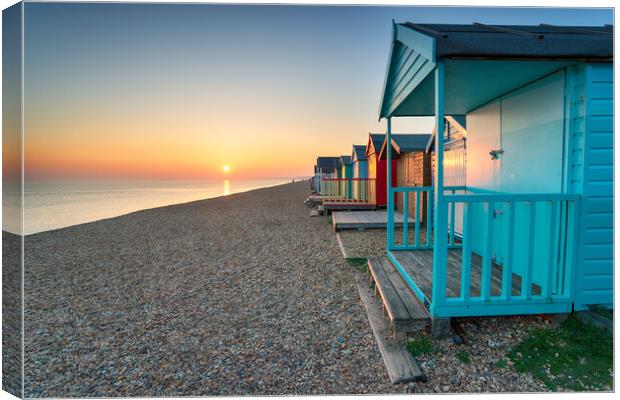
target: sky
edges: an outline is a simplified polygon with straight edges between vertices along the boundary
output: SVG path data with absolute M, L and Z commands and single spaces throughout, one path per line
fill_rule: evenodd
M 427 23 L 453 23 L 598 25 L 614 23 L 610 9 L 476 8 L 356 6 L 256 6 L 188 4 L 108 4 L 26 3 L 24 22 L 24 118 L 25 176 L 30 180 L 113 179 L 214 179 L 227 175 L 238 179 L 253 178 L 309 176 L 317 156 L 350 154 L 352 144 L 365 144 L 368 132 L 385 132 L 385 123 L 377 118 L 391 38 L 391 20 Z M 396 119 L 395 132 L 431 132 L 433 119 Z M 223 165 L 231 167 L 228 173 L 223 172 Z

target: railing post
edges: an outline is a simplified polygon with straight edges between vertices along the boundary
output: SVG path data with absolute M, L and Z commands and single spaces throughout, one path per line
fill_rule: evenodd
M 470 294 L 471 266 L 471 257 L 472 231 L 471 233 L 473 222 L 473 208 L 474 204 L 470 202 L 471 203 L 464 203 L 464 212 L 463 235 L 462 258 L 461 281 L 461 291 L 460 296 L 464 301 L 468 301 Z
M 485 252 L 482 259 L 481 284 L 481 297 L 486 300 L 490 298 L 491 294 L 491 285 L 493 262 L 492 258 L 493 252 L 493 235 L 494 213 L 494 202 L 488 202 L 487 219 L 487 225 L 485 235 Z
M 455 218 L 456 202 L 451 202 L 450 205 L 450 245 L 454 245 L 455 243 Z M 455 192 L 453 189 L 451 192 L 453 195 Z
M 565 286 L 563 292 L 571 298 L 574 299 L 576 290 L 578 287 L 576 280 L 577 274 L 581 274 L 581 264 L 578 260 L 579 254 L 579 237 L 578 233 L 581 225 L 581 198 L 577 197 L 573 202 L 573 210 L 571 219 L 572 219 L 572 224 L 567 224 L 571 229 L 571 235 L 572 249 L 570 259 L 570 263 L 565 263 L 564 268 L 565 272 L 564 273 Z
M 532 290 L 532 278 L 534 258 L 535 230 L 536 216 L 536 201 L 531 201 L 530 204 L 529 237 L 528 244 L 528 259 L 525 273 L 522 282 L 521 294 L 524 298 L 529 300 L 531 298 Z
M 408 207 L 408 203 L 409 193 L 405 191 L 403 193 L 402 191 L 403 203 L 403 221 L 402 230 L 403 232 L 402 245 L 407 246 L 408 244 L 408 220 L 409 216 Z
M 501 295 L 504 300 L 508 300 L 512 295 L 512 267 L 514 248 L 514 238 L 515 222 L 516 202 L 506 203 L 508 206 L 508 226 L 507 230 L 508 234 L 507 243 L 507 248 L 503 264 L 502 291 Z
M 555 268 L 555 260 L 556 262 L 555 253 L 555 241 L 556 225 L 557 217 L 556 219 L 557 203 L 555 200 L 551 200 L 550 215 L 549 255 L 547 267 L 548 268 L 546 277 L 546 281 L 542 290 L 542 296 L 548 299 L 552 296 L 553 292 L 552 288 L 553 280 L 553 276 Z
M 423 191 L 417 191 L 415 192 L 414 192 L 416 200 L 415 205 L 416 209 L 415 216 L 415 245 L 417 248 L 420 244 L 420 215 L 421 217 L 420 208 L 421 203 L 419 198 L 423 195 Z
M 441 306 L 444 302 L 446 292 L 447 254 L 447 215 L 447 207 L 445 207 L 443 189 L 444 184 L 443 179 L 444 122 L 444 64 L 443 60 L 438 60 L 436 64 L 435 73 L 435 124 L 436 128 L 435 143 L 436 160 L 435 179 L 435 194 L 434 242 L 433 261 L 433 271 L 432 294 L 431 315 L 435 314 L 434 309 Z
M 387 247 L 389 251 L 392 248 L 394 243 L 394 202 L 392 186 L 392 162 L 391 139 L 392 132 L 391 117 L 387 117 L 387 124 L 386 143 L 387 153 L 387 202 Z
M 429 189 L 429 191 L 425 191 L 424 195 L 426 196 L 426 208 L 427 206 L 426 215 L 425 227 L 426 233 L 426 246 L 431 246 L 432 241 L 431 238 L 433 222 L 433 216 L 432 218 L 433 208 L 432 200 L 433 194 Z

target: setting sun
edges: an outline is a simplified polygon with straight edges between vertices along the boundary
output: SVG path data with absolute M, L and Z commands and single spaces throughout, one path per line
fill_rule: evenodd
M 225 165 L 222 167 L 223 171 L 223 172 L 228 173 L 230 171 L 230 167 L 229 165 Z

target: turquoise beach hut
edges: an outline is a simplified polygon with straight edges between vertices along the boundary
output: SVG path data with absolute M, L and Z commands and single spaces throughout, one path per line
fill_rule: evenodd
M 367 146 L 363 145 L 353 145 L 351 158 L 353 166 L 353 196 L 356 201 L 368 201 L 368 165 L 365 152 Z
M 342 178 L 341 187 L 341 192 L 342 196 L 346 199 L 353 199 L 353 186 L 352 182 L 353 178 L 353 166 L 352 161 L 350 156 L 342 155 L 339 162 L 340 168 L 341 180 Z
M 394 187 L 388 182 L 388 222 L 386 258 L 369 260 L 370 267 L 396 270 L 417 302 L 431 315 L 431 330 L 440 335 L 450 317 L 520 314 L 562 313 L 586 309 L 592 305 L 613 306 L 613 27 L 456 25 L 395 23 L 379 117 L 387 120 L 387 137 L 391 136 L 393 117 L 435 116 L 437 131 L 444 131 L 444 115 L 463 115 L 466 121 L 466 167 L 462 185 L 446 185 L 445 135 L 434 135 L 435 167 L 432 187 Z M 432 200 L 433 221 L 429 232 L 418 234 L 418 229 L 403 227 L 416 233 L 398 242 L 394 233 L 394 193 L 415 191 Z M 391 169 L 391 151 L 386 165 Z M 463 227 L 458 235 L 455 226 Z

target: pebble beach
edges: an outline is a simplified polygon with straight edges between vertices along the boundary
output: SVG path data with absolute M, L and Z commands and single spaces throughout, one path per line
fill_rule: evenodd
M 136 212 L 123 216 L 32 235 L 25 237 L 25 397 L 161 396 L 384 393 L 407 391 L 406 385 L 391 386 L 355 286 L 355 269 L 342 258 L 330 224 L 323 218 L 311 218 L 303 202 L 309 191 L 308 182 L 298 182 L 229 196 Z
M 355 284 L 361 268 L 344 259 L 329 217 L 311 218 L 304 200 L 309 193 L 308 182 L 297 182 L 233 195 L 141 211 L 114 218 L 25 236 L 25 334 L 24 397 L 120 397 L 246 395 L 360 394 L 456 392 L 543 392 L 547 388 L 528 373 L 519 373 L 509 366 L 498 368 L 498 363 L 529 329 L 549 324 L 538 316 L 522 317 L 473 318 L 464 323 L 466 347 L 457 346 L 449 338 L 436 343 L 441 352 L 416 357 L 428 381 L 396 385 L 391 385 Z M 339 231 L 340 240 L 350 257 L 367 257 L 385 252 L 385 230 Z M 467 348 L 472 362 L 459 362 L 457 354 Z

